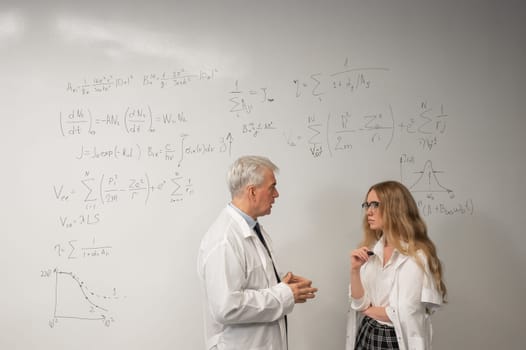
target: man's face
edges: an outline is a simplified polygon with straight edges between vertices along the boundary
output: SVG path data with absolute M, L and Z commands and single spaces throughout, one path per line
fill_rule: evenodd
M 252 189 L 252 194 L 254 197 L 254 209 L 255 217 L 263 216 L 271 213 L 272 205 L 279 194 L 276 187 L 276 181 L 275 176 L 273 171 L 269 169 L 264 169 L 264 179 L 262 183 L 258 186 L 254 186 Z

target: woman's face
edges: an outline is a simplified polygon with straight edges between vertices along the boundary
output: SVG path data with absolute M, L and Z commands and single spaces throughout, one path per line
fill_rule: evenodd
M 380 208 L 382 204 L 381 203 L 374 189 L 369 192 L 367 199 L 367 205 L 366 209 L 367 221 L 371 230 L 383 230 L 383 222 Z

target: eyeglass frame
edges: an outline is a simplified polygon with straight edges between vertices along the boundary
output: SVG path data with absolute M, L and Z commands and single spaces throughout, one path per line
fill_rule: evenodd
M 366 211 L 370 208 L 372 208 L 373 211 L 376 211 L 379 207 L 381 204 L 381 202 L 377 201 L 373 201 L 369 202 L 363 202 L 361 205 L 362 209 L 366 210 Z

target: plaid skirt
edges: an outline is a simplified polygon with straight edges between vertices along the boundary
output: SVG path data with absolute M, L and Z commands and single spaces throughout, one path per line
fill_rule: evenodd
M 360 325 L 355 343 L 355 350 L 376 350 L 399 349 L 397 338 L 394 327 L 382 324 L 367 316 L 365 316 Z

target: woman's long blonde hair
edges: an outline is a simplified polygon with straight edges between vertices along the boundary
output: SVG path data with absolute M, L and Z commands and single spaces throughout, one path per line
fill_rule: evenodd
M 366 246 L 371 247 L 384 235 L 387 242 L 404 254 L 415 258 L 416 262 L 423 268 L 423 262 L 417 257 L 417 251 L 420 250 L 425 254 L 431 272 L 444 301 L 446 301 L 447 290 L 443 278 L 442 265 L 437 255 L 435 244 L 432 242 L 427 233 L 427 228 L 425 223 L 421 217 L 416 203 L 409 190 L 402 184 L 396 181 L 386 181 L 375 184 L 367 191 L 366 200 L 369 193 L 374 190 L 379 199 L 380 205 L 378 209 L 383 220 L 383 230 L 373 230 L 369 227 L 366 214 L 363 219 L 364 239 L 360 246 Z M 406 247 L 402 246 L 401 242 L 407 243 Z

